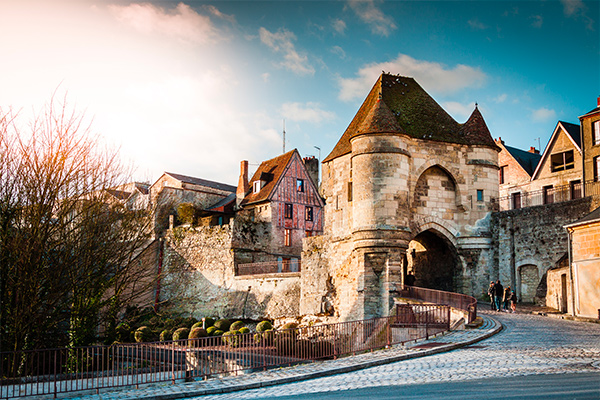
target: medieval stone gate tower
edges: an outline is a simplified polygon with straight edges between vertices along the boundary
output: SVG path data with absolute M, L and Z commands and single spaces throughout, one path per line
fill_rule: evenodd
M 301 306 L 301 314 L 325 312 L 333 313 L 344 320 L 387 315 L 392 306 L 397 283 L 402 283 L 408 270 L 414 270 L 418 285 L 478 295 L 487 287 L 491 254 L 490 216 L 494 199 L 498 197 L 498 150 L 477 106 L 465 124 L 459 124 L 436 103 L 414 79 L 382 73 L 352 121 L 333 150 L 323 161 L 322 191 L 326 199 L 324 236 L 306 239 L 303 256 Z

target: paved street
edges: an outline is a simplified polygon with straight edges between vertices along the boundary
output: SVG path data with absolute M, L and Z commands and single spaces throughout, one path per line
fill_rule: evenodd
M 422 394 L 421 389 L 435 390 L 438 384 L 447 384 L 447 388 L 456 387 L 456 383 L 470 381 L 469 387 L 477 388 L 481 391 L 488 387 L 501 388 L 503 377 L 506 389 L 499 398 L 521 398 L 525 395 L 517 390 L 518 385 L 535 389 L 537 384 L 545 390 L 537 392 L 539 398 L 549 395 L 550 389 L 544 382 L 556 382 L 556 388 L 562 387 L 554 398 L 600 398 L 600 324 L 576 322 L 526 314 L 489 313 L 505 326 L 502 332 L 474 346 L 426 357 L 407 360 L 339 375 L 282 385 L 227 394 L 195 397 L 202 400 L 231 399 L 249 399 L 283 397 L 296 398 L 355 398 L 370 388 L 384 388 L 395 387 L 404 399 L 414 386 L 414 393 Z M 547 374 L 583 373 L 578 376 L 561 377 L 563 384 Z M 469 398 L 487 398 L 480 392 L 481 396 Z M 574 389 L 583 386 L 581 393 Z

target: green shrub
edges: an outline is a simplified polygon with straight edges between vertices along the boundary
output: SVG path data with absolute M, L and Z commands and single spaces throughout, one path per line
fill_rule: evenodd
M 246 334 L 251 332 L 249 328 L 245 327 L 242 327 L 239 329 L 239 333 L 242 334 Z
M 130 325 L 126 322 L 121 322 L 123 323 L 118 324 L 116 328 L 115 327 L 116 340 L 121 343 L 125 343 L 130 341 L 131 333 L 131 329 Z
M 297 330 L 298 324 L 296 323 L 286 323 L 281 327 L 280 332 L 281 330 L 281 335 L 287 336 L 294 339 L 296 338 L 298 332 Z
M 134 335 L 135 341 L 139 343 L 142 342 L 148 342 L 152 340 L 152 332 L 149 327 L 145 326 L 141 326 L 135 331 Z
M 232 322 L 227 319 L 222 319 L 215 322 L 214 325 L 218 330 L 227 331 L 230 329 L 231 323 Z
M 195 328 L 190 332 L 189 337 L 189 346 L 192 347 L 199 347 L 203 346 L 207 343 L 206 342 L 203 338 L 207 337 L 207 333 L 205 329 L 201 328 Z
M 245 326 L 244 322 L 240 321 L 236 321 L 232 323 L 229 329 L 232 330 L 238 330 L 243 327 Z
M 259 323 L 256 328 L 257 332 L 264 332 L 273 329 L 271 322 L 267 321 L 263 321 Z
M 240 339 L 238 335 L 240 331 L 234 330 L 230 330 L 232 331 L 224 332 L 222 338 L 223 342 L 232 347 L 236 347 L 240 344 Z
M 197 328 L 203 328 L 203 323 L 201 322 L 196 322 L 196 323 L 192 325 L 191 330 L 192 331 Z
M 205 329 L 206 329 L 214 325 L 215 321 L 216 320 L 210 317 L 206 317 L 202 320 L 204 320 L 204 325 Z
M 205 329 L 196 327 L 197 328 L 192 329 L 189 334 L 189 339 L 196 339 L 206 337 L 208 336 L 207 332 Z
M 206 329 L 208 336 L 215 336 L 214 333 L 214 332 L 218 330 L 215 326 L 211 326 Z
M 162 341 L 168 341 L 172 340 L 173 335 L 173 331 L 169 329 L 165 329 L 160 333 L 159 340 Z
M 192 203 L 180 203 L 177 208 L 177 216 L 179 221 L 184 224 L 194 224 L 196 217 L 196 209 Z
M 264 332 L 259 332 L 254 335 L 254 341 L 261 344 L 267 346 L 272 346 L 275 338 L 275 333 L 277 333 L 273 330 L 268 330 Z
M 185 328 L 180 328 L 176 330 L 173 334 L 173 340 L 175 341 L 187 339 L 189 334 L 189 329 L 184 327 Z
M 224 331 L 218 329 L 213 332 L 213 336 L 222 336 L 224 333 Z

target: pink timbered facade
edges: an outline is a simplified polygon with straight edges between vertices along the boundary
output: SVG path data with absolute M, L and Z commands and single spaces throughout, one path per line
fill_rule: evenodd
M 242 169 L 238 188 L 239 212 L 257 224 L 263 223 L 266 229 L 254 249 L 244 255 L 244 262 L 287 261 L 300 260 L 302 249 L 302 240 L 306 237 L 322 234 L 324 202 L 318 194 L 318 190 L 306 167 L 304 161 L 296 149 L 262 163 L 250 180 L 247 180 L 247 164 L 242 161 Z

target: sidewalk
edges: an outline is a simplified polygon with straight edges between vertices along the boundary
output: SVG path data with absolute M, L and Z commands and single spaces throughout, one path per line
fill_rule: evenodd
M 516 313 L 525 313 L 538 315 L 552 318 L 569 320 L 581 322 L 600 323 L 600 319 L 581 317 L 574 316 L 566 313 L 562 313 L 556 309 L 544 306 L 540 306 L 532 303 L 517 303 Z M 490 309 L 490 303 L 482 302 L 478 302 L 478 310 L 486 310 L 486 311 Z
M 264 371 L 193 382 L 163 383 L 147 385 L 138 389 L 127 387 L 119 389 L 101 390 L 99 394 L 92 394 L 81 392 L 73 393 L 71 398 L 86 400 L 124 400 L 128 399 L 163 400 L 179 399 L 212 394 L 218 394 L 276 385 L 354 371 L 362 369 L 417 357 L 422 357 L 448 351 L 467 346 L 487 338 L 499 332 L 502 328 L 501 324 L 488 316 L 482 314 L 481 319 L 482 324 L 478 328 L 449 332 L 429 339 L 408 343 L 404 346 L 395 346 L 391 348 L 333 360 L 321 361 Z

